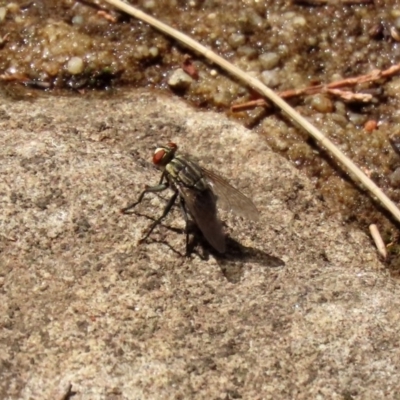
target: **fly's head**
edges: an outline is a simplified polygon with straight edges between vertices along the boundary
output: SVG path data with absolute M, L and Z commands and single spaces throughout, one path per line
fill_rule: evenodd
M 163 168 L 173 159 L 178 148 L 176 144 L 174 143 L 169 143 L 165 146 L 158 146 L 155 151 L 153 155 L 153 163 L 157 166 Z

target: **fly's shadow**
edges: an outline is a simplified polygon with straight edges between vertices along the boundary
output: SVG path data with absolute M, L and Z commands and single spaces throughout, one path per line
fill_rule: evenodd
M 246 262 L 252 262 L 270 268 L 285 267 L 284 261 L 261 250 L 256 248 L 244 246 L 234 239 L 226 236 L 226 253 L 221 253 L 214 249 L 204 237 L 194 221 L 188 220 L 187 222 L 186 229 L 177 228 L 160 223 L 158 225 L 178 234 L 186 233 L 191 235 L 192 239 L 187 243 L 186 254 L 179 251 L 173 246 L 165 240 L 145 239 L 149 243 L 161 244 L 167 247 L 173 252 L 181 257 L 189 257 L 194 254 L 203 260 L 207 261 L 211 255 L 215 258 L 223 274 L 228 281 L 232 283 L 238 283 L 242 277 Z M 158 219 L 135 211 L 130 211 L 129 214 L 134 214 L 140 217 L 144 217 L 154 222 Z
M 178 228 L 162 223 L 159 219 L 137 211 L 133 210 L 126 211 L 122 210 L 123 213 L 128 215 L 131 214 L 135 215 L 139 217 L 145 218 L 153 222 L 151 227 L 156 226 L 159 228 L 162 227 L 177 234 L 181 235 L 187 232 L 187 234 L 191 233 L 191 229 L 185 228 L 187 229 Z M 170 244 L 164 240 L 151 239 L 148 234 L 145 237 L 139 240 L 138 244 L 141 244 L 145 242 L 150 244 L 155 243 L 162 244 L 166 246 L 173 252 L 179 256 L 183 257 L 188 256 L 188 247 L 186 250 L 186 254 L 182 253 L 176 249 Z M 167 201 L 164 197 L 159 196 L 160 199 Z M 190 223 L 187 225 L 190 225 L 191 221 L 187 221 Z
M 217 251 L 205 240 L 197 226 L 193 225 L 194 234 L 193 239 L 190 243 L 190 250 L 204 260 L 208 260 L 211 254 L 216 260 L 223 274 L 228 281 L 232 283 L 238 283 L 242 277 L 246 262 L 256 263 L 267 268 L 275 268 L 285 266 L 285 262 L 277 257 L 272 256 L 261 250 L 256 248 L 244 246 L 234 239 L 227 236 L 226 239 L 226 252 L 222 254 Z M 198 247 L 202 249 L 201 253 L 197 251 Z

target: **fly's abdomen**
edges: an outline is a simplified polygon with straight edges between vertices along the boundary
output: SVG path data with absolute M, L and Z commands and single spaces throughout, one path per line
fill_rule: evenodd
M 205 179 L 201 168 L 194 163 L 181 156 L 177 156 L 169 162 L 165 168 L 168 174 L 178 183 L 183 185 L 188 188 L 193 188 L 198 190 L 203 191 L 208 189 L 208 185 Z

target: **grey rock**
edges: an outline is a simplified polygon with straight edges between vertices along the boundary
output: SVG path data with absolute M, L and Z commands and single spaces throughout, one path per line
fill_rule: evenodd
M 9 102 L 1 98 L 0 195 L 1 206 L 0 265 L 0 399 L 60 398 L 71 390 L 74 399 L 192 398 L 201 399 L 239 397 L 249 399 L 376 398 L 399 399 L 400 350 L 398 345 L 400 290 L 384 270 L 368 237 L 329 214 L 317 196 L 312 184 L 286 161 L 272 153 L 261 137 L 220 115 L 207 112 L 196 112 L 178 100 L 140 91 L 112 98 L 40 98 L 31 102 Z M 175 142 L 254 199 L 261 215 L 259 223 L 251 223 L 222 213 L 229 236 L 227 255 L 219 257 L 199 239 L 191 258 L 182 257 L 185 248 L 184 223 L 178 206 L 143 245 L 136 244 L 165 203 L 162 197 L 149 195 L 132 215 L 121 215 L 119 210 L 137 197 L 146 184 L 158 183 L 160 174 L 149 162 L 156 143 Z

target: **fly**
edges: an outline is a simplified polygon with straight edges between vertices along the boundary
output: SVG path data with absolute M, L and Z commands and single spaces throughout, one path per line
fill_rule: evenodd
M 178 148 L 175 143 L 168 143 L 167 145 L 158 147 L 153 154 L 153 163 L 163 171 L 158 185 L 147 187 L 140 195 L 137 201 L 120 210 L 124 213 L 141 203 L 146 193 L 156 193 L 171 188 L 174 193 L 168 202 L 161 216 L 153 222 L 145 236 L 139 242 L 145 241 L 150 235 L 154 229 L 167 215 L 177 200 L 181 206 L 186 224 L 186 250 L 188 254 L 189 236 L 187 226 L 189 219 L 188 214 L 192 217 L 208 242 L 220 253 L 224 253 L 226 249 L 225 238 L 221 223 L 217 214 L 217 204 L 227 210 L 231 210 L 242 216 L 254 220 L 258 219 L 259 214 L 257 209 L 251 200 L 215 173 L 200 166 L 187 155 L 175 155 Z

